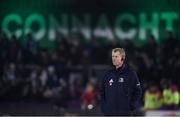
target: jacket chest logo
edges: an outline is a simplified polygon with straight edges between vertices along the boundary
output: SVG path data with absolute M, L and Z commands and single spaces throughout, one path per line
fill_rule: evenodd
M 109 82 L 110 87 L 113 83 L 114 82 L 113 79 L 110 79 Z
M 123 83 L 124 82 L 124 78 L 120 77 L 118 80 L 118 82 Z

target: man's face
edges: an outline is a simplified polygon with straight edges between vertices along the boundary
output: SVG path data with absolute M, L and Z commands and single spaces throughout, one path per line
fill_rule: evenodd
M 117 68 L 122 66 L 123 63 L 122 58 L 122 57 L 118 51 L 116 52 L 112 52 L 112 61 L 113 65 Z

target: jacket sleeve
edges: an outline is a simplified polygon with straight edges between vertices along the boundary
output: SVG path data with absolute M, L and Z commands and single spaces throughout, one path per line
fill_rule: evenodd
M 141 100 L 142 92 L 141 83 L 140 85 L 139 79 L 136 73 L 134 71 L 133 73 L 133 77 L 132 92 L 131 103 L 131 107 L 132 111 L 136 111 L 140 108 L 141 104 Z

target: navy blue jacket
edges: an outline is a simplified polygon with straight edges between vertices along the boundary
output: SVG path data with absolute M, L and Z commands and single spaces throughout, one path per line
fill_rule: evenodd
M 104 76 L 101 83 L 101 108 L 104 115 L 109 115 L 113 116 L 118 115 L 131 115 L 132 112 L 137 109 L 140 102 L 141 94 L 142 96 L 142 91 L 140 83 L 138 78 L 135 72 L 131 69 L 126 64 L 122 64 L 124 65 L 120 68 L 118 69 L 113 68 L 107 71 Z

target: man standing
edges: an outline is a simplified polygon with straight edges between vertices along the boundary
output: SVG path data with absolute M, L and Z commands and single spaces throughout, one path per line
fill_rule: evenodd
M 138 109 L 138 107 L 140 99 L 142 92 L 141 88 L 140 83 L 137 76 L 135 72 L 129 68 L 127 64 L 125 64 L 125 52 L 123 48 L 116 48 L 112 50 L 112 61 L 114 68 L 111 69 L 107 71 L 102 80 L 101 87 L 101 108 L 104 115 L 108 116 L 127 115 L 131 115 L 132 112 Z

